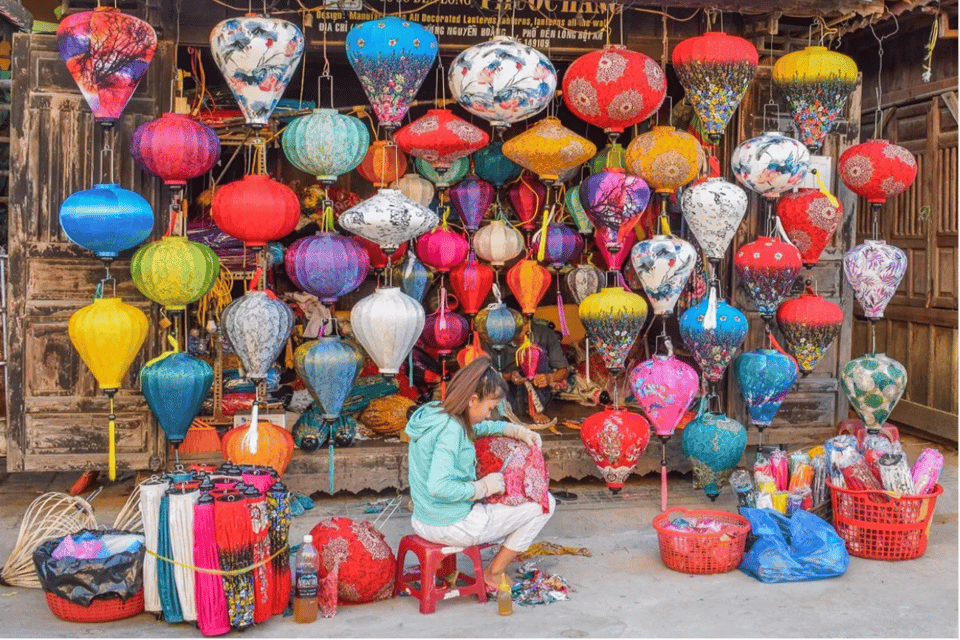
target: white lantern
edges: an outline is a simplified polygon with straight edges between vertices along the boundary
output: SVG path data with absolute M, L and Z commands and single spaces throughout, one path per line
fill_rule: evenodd
M 748 200 L 746 192 L 736 185 L 719 178 L 711 178 L 684 190 L 681 201 L 684 218 L 710 261 L 718 261 L 722 259 L 747 210 Z
M 403 243 L 431 230 L 438 225 L 439 221 L 437 214 L 407 197 L 401 191 L 394 189 L 380 189 L 378 193 L 344 212 L 339 219 L 340 226 L 345 230 L 358 235 L 377 244 L 387 252 L 392 253 Z
M 742 143 L 735 148 L 731 160 L 731 167 L 737 180 L 752 190 L 766 197 L 777 197 L 781 194 L 798 186 L 808 172 L 810 165 L 810 155 L 808 150 L 801 142 L 774 132 L 768 132 Z
M 671 235 L 656 235 L 634 245 L 631 251 L 631 260 L 635 271 L 650 301 L 655 315 L 663 316 L 672 314 L 677 301 L 696 263 L 696 252 L 690 243 Z
M 523 236 L 515 229 L 501 220 L 495 220 L 476 232 L 473 237 L 473 247 L 476 254 L 482 259 L 489 262 L 495 267 L 499 267 L 520 255 L 525 250 Z
M 265 379 L 270 368 L 282 352 L 291 333 L 294 323 L 294 315 L 289 306 L 263 291 L 247 291 L 243 296 L 234 300 L 226 306 L 221 315 L 221 322 L 224 334 L 243 365 L 244 374 L 248 379 L 256 381 Z
M 894 295 L 907 270 L 907 257 L 905 252 L 895 246 L 887 244 L 884 240 L 868 240 L 863 244 L 857 245 L 843 256 L 843 268 L 845 276 L 853 289 L 854 295 L 861 306 L 867 318 L 873 320 L 883 317 L 884 310 Z
M 405 294 L 397 287 L 384 287 L 365 297 L 355 304 L 351 312 L 351 322 L 353 334 L 377 365 L 381 374 L 392 377 L 397 374 L 404 360 L 410 352 L 420 336 L 425 324 L 425 313 L 423 307 L 413 298 Z
M 575 267 L 569 271 L 565 277 L 565 281 L 578 306 L 589 296 L 599 292 L 603 288 L 605 280 L 605 273 L 592 264 L 583 264 Z
M 399 178 L 390 185 L 391 189 L 399 190 L 403 195 L 427 208 L 432 201 L 435 193 L 435 189 L 432 183 L 418 174 L 414 173 L 407 173 Z

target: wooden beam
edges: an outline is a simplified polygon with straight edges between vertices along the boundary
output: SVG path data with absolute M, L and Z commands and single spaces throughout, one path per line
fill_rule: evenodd
M 955 123 L 958 123 L 958 95 L 956 91 L 951 91 L 941 94 L 940 98 L 943 100 L 944 104 L 953 117 Z
M 890 416 L 891 422 L 901 422 L 911 425 L 924 425 L 922 429 L 916 426 L 912 427 L 923 432 L 928 432 L 938 437 L 949 441 L 955 444 L 958 442 L 958 415 L 932 408 L 916 402 L 901 400 L 895 407 Z
M 881 98 L 882 102 L 881 109 L 885 109 L 910 102 L 919 101 L 949 92 L 956 92 L 959 78 L 955 76 L 934 82 L 919 84 L 902 90 L 891 92 Z M 863 102 L 862 111 L 870 111 L 876 109 L 876 101 L 872 95 L 870 100 Z

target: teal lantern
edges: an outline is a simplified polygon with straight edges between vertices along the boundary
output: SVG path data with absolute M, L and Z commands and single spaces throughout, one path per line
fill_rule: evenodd
M 415 158 L 415 165 L 419 174 L 431 182 L 439 189 L 446 189 L 453 185 L 466 176 L 470 168 L 470 161 L 468 156 L 454 161 L 446 171 L 440 172 L 424 160 L 420 158 Z
M 734 361 L 734 372 L 752 422 L 758 429 L 762 438 L 763 430 L 770 425 L 796 378 L 799 370 L 795 361 L 787 355 L 775 349 L 759 349 L 743 353 Z
M 300 417 L 293 426 L 292 433 L 295 444 L 305 451 L 314 451 L 329 442 L 331 431 L 334 435 L 334 445 L 342 447 L 351 445 L 357 433 L 357 427 L 356 420 L 351 416 L 341 416 L 333 421 L 324 420 L 321 411 L 314 402 Z
M 401 291 L 422 304 L 427 289 L 432 278 L 431 273 L 427 268 L 417 257 L 411 249 L 395 271 L 395 276 L 398 276 Z
M 744 453 L 747 441 L 747 430 L 741 423 L 721 413 L 706 412 L 707 397 L 703 397 L 696 418 L 687 424 L 683 431 L 682 442 L 683 451 L 693 464 L 694 482 L 695 486 L 702 489 L 713 502 L 719 495 L 720 489 L 727 481 L 731 473 L 736 467 Z
M 477 176 L 499 188 L 519 177 L 524 168 L 505 156 L 502 152 L 503 140 L 495 140 L 473 154 L 474 170 Z
M 212 367 L 206 362 L 186 353 L 174 351 L 168 351 L 144 365 L 140 372 L 141 389 L 148 406 L 163 430 L 167 438 L 177 449 L 184 439 L 188 429 L 200 411 L 201 407 L 211 388 L 214 375 Z
M 297 168 L 316 177 L 322 184 L 329 185 L 334 183 L 338 176 L 348 173 L 358 166 L 366 154 L 370 144 L 370 136 L 366 125 L 355 117 L 341 114 L 332 109 L 315 109 L 312 114 L 294 119 L 284 130 L 282 138 L 282 148 L 287 159 Z
M 342 341 L 339 336 L 329 336 L 303 344 L 296 351 L 294 357 L 295 366 L 298 374 L 319 406 L 323 409 L 323 418 L 333 421 L 340 415 L 344 402 L 349 394 L 363 365 L 364 358 L 358 349 Z

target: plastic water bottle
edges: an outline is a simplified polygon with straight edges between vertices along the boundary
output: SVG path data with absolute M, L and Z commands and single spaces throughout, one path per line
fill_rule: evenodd
M 507 582 L 505 575 L 502 575 L 497 594 L 498 610 L 499 615 L 504 616 L 512 615 L 513 612 L 511 588 Z
M 310 623 L 316 620 L 318 612 L 318 589 L 319 555 L 312 543 L 313 539 L 308 533 L 303 539 L 303 543 L 297 554 L 295 570 L 294 617 L 296 623 Z

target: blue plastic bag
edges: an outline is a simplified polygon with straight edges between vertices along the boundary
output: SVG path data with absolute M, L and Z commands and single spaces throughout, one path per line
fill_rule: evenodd
M 817 516 L 805 511 L 798 511 L 790 518 L 772 509 L 741 508 L 740 513 L 750 521 L 752 529 L 751 534 L 757 538 L 746 552 L 740 565 L 740 570 L 766 583 L 818 580 L 844 575 L 849 562 L 849 554 L 843 541 L 832 526 Z

